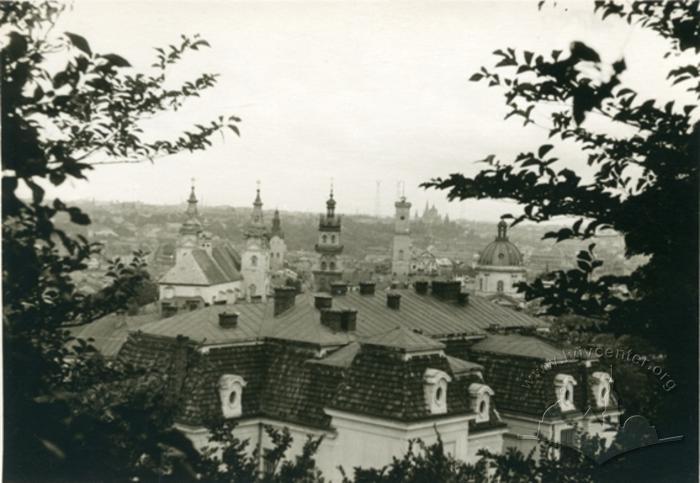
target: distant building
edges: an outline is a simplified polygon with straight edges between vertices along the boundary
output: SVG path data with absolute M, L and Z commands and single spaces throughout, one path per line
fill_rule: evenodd
M 315 246 L 315 250 L 318 256 L 313 272 L 315 290 L 329 292 L 331 283 L 341 280 L 343 272 L 339 256 L 343 250 L 343 246 L 341 242 L 341 217 L 335 213 L 336 203 L 333 193 L 333 189 L 331 187 L 330 196 L 326 203 L 326 213 L 321 215 L 319 221 L 317 242 Z
M 225 242 L 212 239 L 211 235 L 204 231 L 197 209 L 197 200 L 193 185 L 188 201 L 185 219 L 180 228 L 175 251 L 175 264 L 159 279 L 159 298 L 163 315 L 167 316 L 172 315 L 183 309 L 191 310 L 220 301 L 233 302 L 242 293 L 241 257 L 232 246 Z
M 281 270 L 285 267 L 285 263 L 287 248 L 283 231 L 282 232 L 279 210 L 276 209 L 273 216 L 270 244 L 270 269 L 274 272 Z
M 256 191 L 256 197 L 253 204 L 253 210 L 250 218 L 244 229 L 245 248 L 242 255 L 241 270 L 244 281 L 245 296 L 247 300 L 266 299 L 271 288 L 270 271 L 271 264 L 270 255 L 270 231 L 264 222 L 262 208 L 263 204 L 260 195 L 259 186 Z
M 411 250 L 410 221 L 410 213 L 411 203 L 406 200 L 405 196 L 402 196 L 395 204 L 394 234 L 392 248 L 392 274 L 395 279 L 402 281 L 407 281 L 409 277 L 411 266 Z
M 495 240 L 487 245 L 481 253 L 476 266 L 476 295 L 499 299 L 507 305 L 511 305 L 513 300 L 522 298 L 516 287 L 518 283 L 525 280 L 526 271 L 523 265 L 523 257 L 516 245 L 509 241 L 507 235 L 507 224 L 504 220 L 497 224 L 497 235 Z

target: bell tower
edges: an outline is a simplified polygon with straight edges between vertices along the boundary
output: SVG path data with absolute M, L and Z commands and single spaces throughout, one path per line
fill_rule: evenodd
M 319 220 L 318 237 L 315 247 L 318 257 L 313 273 L 314 275 L 314 286 L 317 291 L 330 291 L 330 284 L 334 281 L 339 281 L 342 277 L 342 268 L 339 256 L 343 250 L 343 246 L 341 243 L 341 217 L 335 213 L 336 206 L 336 202 L 334 198 L 333 186 L 331 185 L 329 198 L 326 203 L 326 213 L 321 215 Z
M 187 208 L 185 214 L 185 220 L 179 230 L 179 235 L 176 247 L 176 261 L 181 260 L 184 253 L 197 247 L 199 237 L 203 230 L 202 223 L 199 217 L 197 206 L 198 202 L 195 192 L 194 180 L 193 178 L 190 193 L 187 203 Z
M 272 271 L 278 271 L 284 268 L 285 259 L 287 248 L 284 238 L 284 234 L 282 230 L 279 210 L 276 209 L 273 216 L 270 244 L 270 254 L 271 258 L 270 267 Z
M 394 279 L 405 282 L 408 281 L 410 270 L 411 247 L 410 226 L 410 210 L 412 205 L 403 195 L 395 203 L 395 210 L 394 231 L 392 253 L 392 275 Z
M 241 258 L 241 272 L 244 283 L 244 292 L 247 300 L 256 299 L 266 300 L 270 287 L 269 269 L 270 265 L 270 234 L 264 223 L 262 209 L 263 205 L 260 194 L 260 183 L 258 182 L 253 208 L 250 219 L 244 228 L 245 248 Z

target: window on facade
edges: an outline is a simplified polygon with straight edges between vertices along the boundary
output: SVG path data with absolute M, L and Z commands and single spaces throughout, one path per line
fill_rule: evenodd
M 555 394 L 559 405 L 562 411 L 570 411 L 575 409 L 574 398 L 574 386 L 577 384 L 575 379 L 571 375 L 565 374 L 558 374 L 555 378 L 554 382 L 555 386 Z
M 256 255 L 253 255 L 251 258 L 251 264 L 253 267 L 257 266 L 258 259 Z
M 324 233 L 324 235 L 322 235 L 322 243 L 326 243 L 327 241 L 327 237 Z
M 331 243 L 335 243 L 336 239 L 335 235 L 331 235 Z
M 249 293 L 250 297 L 252 297 L 256 296 L 257 288 L 255 284 L 251 284 L 249 287 Z
M 335 262 L 330 262 L 329 266 L 331 271 L 336 269 L 336 266 Z
M 404 259 L 404 252 L 403 250 L 399 250 L 398 253 L 398 259 L 399 261 L 403 261 Z
M 504 290 L 504 282 L 502 281 L 498 281 L 497 284 L 497 291 L 499 292 L 503 292 Z
M 483 285 L 483 279 L 480 278 L 479 281 L 479 290 L 482 291 L 483 291 L 484 287 L 483 288 L 484 283 Z
M 323 262 L 321 262 L 321 270 L 325 270 L 327 269 L 327 265 L 325 261 Z
M 451 380 L 451 376 L 441 370 L 429 368 L 424 372 L 424 393 L 425 399 L 431 414 L 443 414 L 447 412 L 447 396 L 448 384 Z
M 482 383 L 471 383 L 468 389 L 470 400 L 470 405 L 472 409 L 477 415 L 476 422 L 487 422 L 489 419 L 491 397 L 494 395 L 494 391 L 488 386 Z
M 246 385 L 245 381 L 241 376 L 230 374 L 225 374 L 220 377 L 218 386 L 222 411 L 224 418 L 233 418 L 242 416 L 242 395 L 243 389 Z

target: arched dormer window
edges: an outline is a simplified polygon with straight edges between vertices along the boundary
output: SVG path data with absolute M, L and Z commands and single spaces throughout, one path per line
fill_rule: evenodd
M 471 399 L 471 409 L 477 414 L 476 423 L 489 421 L 491 398 L 494 394 L 494 391 L 487 385 L 479 383 L 471 383 L 468 389 Z
M 571 375 L 565 374 L 559 374 L 554 378 L 555 391 L 555 395 L 562 411 L 571 411 L 575 409 L 574 398 L 574 388 L 577 384 L 576 380 Z
M 613 380 L 609 373 L 597 371 L 592 374 L 593 386 L 593 391 L 595 398 L 597 407 L 604 408 L 610 404 L 610 394 Z
M 224 418 L 233 418 L 242 416 L 242 397 L 243 389 L 246 385 L 245 381 L 241 376 L 229 374 L 225 374 L 220 377 L 219 382 L 219 392 L 222 411 Z
M 497 292 L 503 292 L 504 290 L 504 282 L 501 280 L 500 279 L 497 283 Z
M 443 414 L 447 412 L 447 396 L 448 384 L 452 378 L 442 370 L 427 368 L 424 374 L 424 395 L 426 403 L 431 414 Z

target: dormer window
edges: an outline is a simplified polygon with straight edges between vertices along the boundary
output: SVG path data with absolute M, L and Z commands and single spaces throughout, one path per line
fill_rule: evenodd
M 565 374 L 558 374 L 555 378 L 554 382 L 555 386 L 555 395 L 562 411 L 571 411 L 575 409 L 574 398 L 574 386 L 577 384 L 575 379 L 571 375 Z
M 471 399 L 471 404 L 472 410 L 477 413 L 476 423 L 489 421 L 490 407 L 490 402 L 491 398 L 494 394 L 494 391 L 487 385 L 479 383 L 471 383 L 468 389 Z
M 451 379 L 449 375 L 443 371 L 435 369 L 427 369 L 424 375 L 424 394 L 426 403 L 431 414 L 444 414 L 447 410 L 447 386 Z
M 597 407 L 604 408 L 610 404 L 610 393 L 613 380 L 610 374 L 603 372 L 595 372 L 592 374 L 593 384 L 593 391 Z
M 233 418 L 242 416 L 242 395 L 243 389 L 246 385 L 245 381 L 241 376 L 229 374 L 221 375 L 219 382 L 219 389 L 222 411 L 224 418 Z

